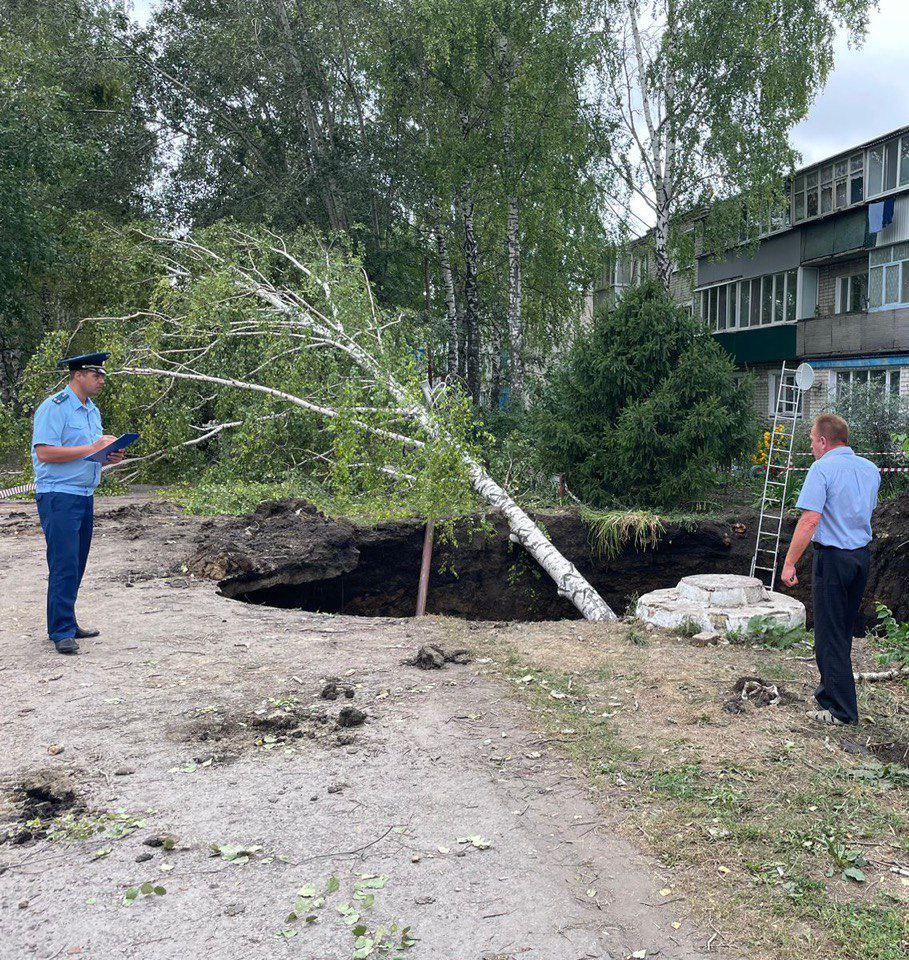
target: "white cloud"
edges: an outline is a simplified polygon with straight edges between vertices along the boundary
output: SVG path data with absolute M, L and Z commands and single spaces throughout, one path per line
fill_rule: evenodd
M 801 152 L 805 164 L 812 163 L 909 123 L 909 57 L 905 40 L 909 34 L 909 4 L 904 0 L 880 0 L 879 10 L 871 12 L 866 41 L 862 47 L 849 49 L 845 33 L 838 38 L 835 49 L 835 64 L 825 88 L 817 98 L 805 120 L 793 129 L 790 140 L 794 148 Z

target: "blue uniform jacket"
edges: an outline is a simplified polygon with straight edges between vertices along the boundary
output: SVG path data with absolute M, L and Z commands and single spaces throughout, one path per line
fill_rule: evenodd
M 91 497 L 101 479 L 101 464 L 80 459 L 67 463 L 40 463 L 34 450 L 37 444 L 56 446 L 78 446 L 92 444 L 103 435 L 100 412 L 90 398 L 83 404 L 68 385 L 63 391 L 45 399 L 35 414 L 31 449 L 37 493 L 59 492 Z

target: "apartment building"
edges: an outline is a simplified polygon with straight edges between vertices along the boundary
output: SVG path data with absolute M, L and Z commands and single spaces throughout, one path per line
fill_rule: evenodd
M 788 209 L 766 224 L 758 242 L 744 243 L 720 258 L 699 255 L 694 270 L 681 270 L 673 295 L 701 316 L 719 342 L 732 354 L 739 369 L 753 374 L 756 409 L 772 413 L 782 362 L 810 362 L 818 374 L 805 412 L 811 415 L 824 408 L 837 393 L 856 383 L 868 383 L 891 395 L 909 396 L 909 126 L 797 171 L 790 180 Z M 615 291 L 629 260 L 627 255 L 613 266 L 610 287 Z M 631 262 L 644 256 L 644 240 L 630 246 Z

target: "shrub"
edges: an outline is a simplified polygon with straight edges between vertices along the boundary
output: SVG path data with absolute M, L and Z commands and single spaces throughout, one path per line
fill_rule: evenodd
M 649 282 L 626 293 L 614 309 L 597 316 L 588 335 L 574 344 L 533 410 L 532 425 L 542 463 L 554 473 L 564 473 L 572 491 L 593 506 L 630 505 L 671 508 L 700 499 L 731 463 L 755 444 L 755 428 L 747 387 L 735 381 L 733 362 L 701 324 L 676 305 L 656 283 Z
M 884 393 L 877 385 L 857 385 L 837 396 L 830 404 L 830 409 L 848 422 L 850 430 L 850 446 L 860 455 L 868 452 L 890 454 L 894 455 L 874 456 L 870 458 L 881 467 L 907 466 L 900 436 L 909 432 L 909 404 L 904 398 Z M 882 473 L 881 498 L 891 497 L 909 488 L 909 475 L 897 473 Z

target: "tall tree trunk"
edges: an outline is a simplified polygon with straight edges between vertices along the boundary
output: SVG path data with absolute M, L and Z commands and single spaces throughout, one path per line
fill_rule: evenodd
M 351 94 L 357 115 L 360 141 L 364 162 L 370 162 L 370 153 L 365 121 L 365 114 L 362 101 L 353 72 L 352 64 L 341 7 L 341 0 L 336 0 L 337 21 L 344 62 L 345 82 Z M 381 232 L 381 228 L 375 190 L 370 190 L 370 202 L 373 221 L 373 231 L 378 242 Z
M 506 227 L 508 270 L 508 297 L 507 314 L 509 357 L 510 402 L 520 408 L 524 405 L 525 386 L 524 381 L 524 334 L 522 322 L 522 288 L 518 183 L 520 178 L 517 169 L 515 145 L 515 132 L 512 110 L 512 84 L 516 68 L 507 32 L 500 39 L 500 51 L 499 66 L 502 78 L 506 114 L 503 132 L 505 186 L 507 199 L 507 220 Z
M 673 268 L 672 260 L 669 247 L 670 237 L 670 211 L 668 198 L 664 180 L 662 176 L 658 176 L 656 186 L 657 198 L 654 232 L 654 256 L 656 272 L 656 278 L 669 294 Z
M 458 377 L 459 355 L 459 335 L 458 310 L 450 257 L 441 222 L 436 224 L 436 237 L 439 255 L 440 270 L 445 297 L 448 327 L 447 371 L 450 378 Z
M 464 296 L 465 306 L 466 352 L 465 362 L 467 389 L 474 401 L 478 403 L 480 395 L 480 334 L 478 288 L 479 257 L 474 218 L 474 202 L 468 187 L 462 189 L 460 205 L 464 229 L 463 251 L 464 255 Z
M 517 406 L 523 406 L 525 402 L 524 335 L 522 320 L 522 289 L 519 210 L 517 198 L 512 194 L 508 199 L 507 228 L 508 270 L 508 316 L 511 401 Z
M 294 69 L 298 83 L 300 104 L 309 142 L 307 161 L 315 185 L 320 191 L 331 230 L 342 230 L 346 228 L 346 219 L 343 205 L 334 176 L 329 171 L 330 164 L 326 162 L 324 134 L 320 126 L 314 102 L 307 86 L 307 73 L 297 51 L 286 7 L 286 0 L 274 0 L 274 10 L 279 27 L 284 36 L 286 53 Z
M 9 347 L 5 341 L 0 340 L 0 402 L 7 406 L 12 405 L 16 398 L 15 391 L 15 386 L 18 370 L 18 360 L 20 351 L 13 347 Z

